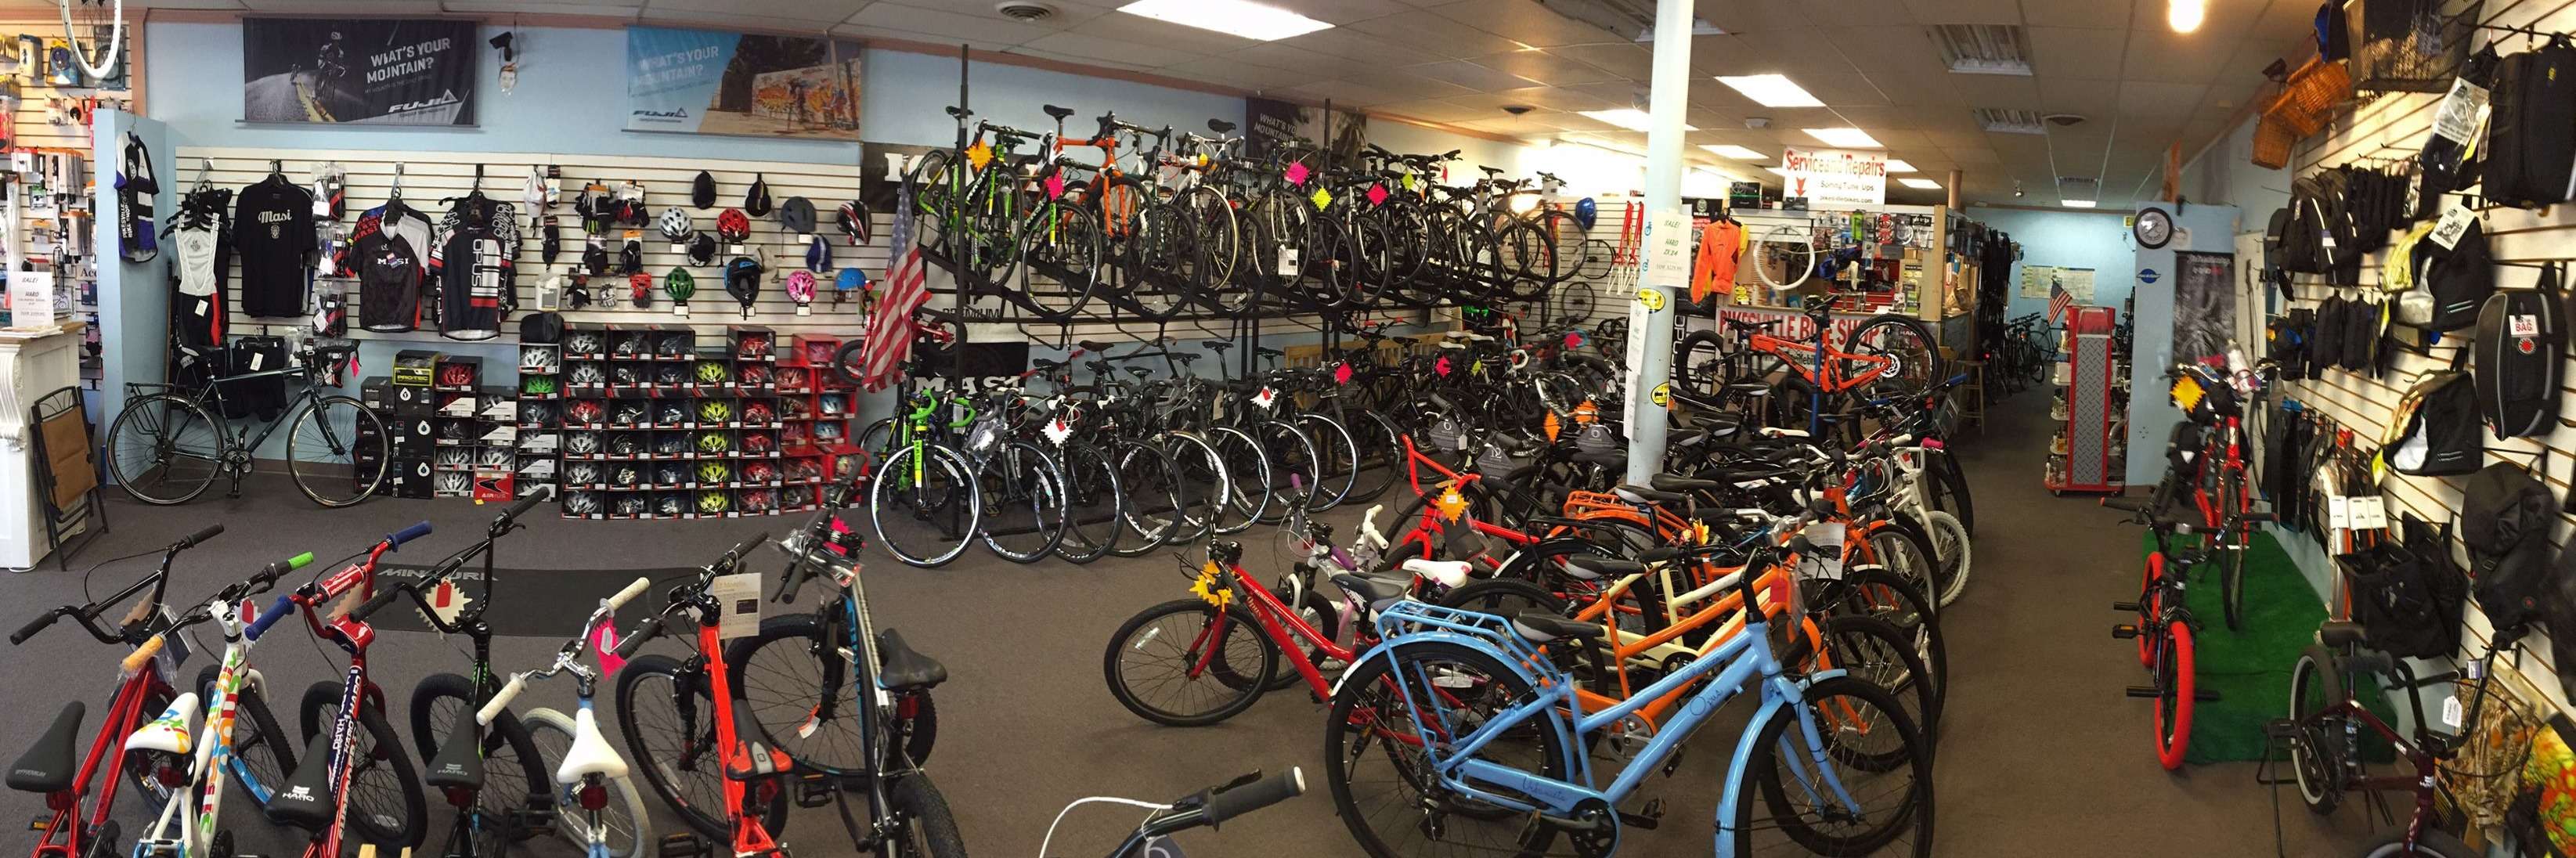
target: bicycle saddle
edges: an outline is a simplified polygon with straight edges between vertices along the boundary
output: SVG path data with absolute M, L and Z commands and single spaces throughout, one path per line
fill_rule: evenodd
M 1207 340 L 1202 342 L 1203 346 L 1214 351 L 1221 353 L 1231 348 L 1234 343 L 1228 340 Z
M 1076 343 L 1084 352 L 1105 352 L 1111 348 L 1111 344 L 1098 341 L 1084 340 Z
M 1404 598 L 1408 590 L 1406 583 L 1348 573 L 1333 575 L 1331 581 L 1348 595 L 1367 604 L 1372 612 L 1376 612 Z
M 1219 119 L 1211 118 L 1206 125 L 1213 132 L 1220 135 L 1232 133 L 1238 126 L 1234 123 Z
M 1726 388 L 1729 392 L 1744 395 L 1767 395 L 1773 388 L 1768 382 L 1736 382 L 1728 384 Z
M 880 686 L 892 691 L 927 690 L 945 681 L 948 675 L 944 665 L 932 658 L 911 649 L 894 629 L 889 628 L 879 632 L 877 640 L 879 657 L 882 664 L 879 675 Z
M 1680 503 L 1686 499 L 1684 495 L 1674 492 L 1660 490 L 1632 484 L 1621 484 L 1613 487 L 1613 493 L 1625 500 L 1634 503 Z
M 1467 561 L 1444 561 L 1419 558 L 1407 558 L 1399 565 L 1402 570 L 1434 582 L 1444 587 L 1454 588 L 1463 585 L 1472 574 L 1472 567 Z
M 1072 116 L 1077 112 L 1070 108 L 1050 104 L 1042 106 L 1042 110 L 1045 114 L 1058 120 L 1062 120 Z
M 972 111 L 958 106 L 945 106 L 946 113 L 952 117 L 962 119 L 973 115 Z
M 1578 554 L 1565 556 L 1565 565 L 1569 574 L 1577 578 L 1589 580 L 1605 577 L 1619 577 L 1643 572 L 1646 566 L 1638 561 Z
M 1560 640 L 1582 640 L 1599 639 L 1607 635 L 1606 627 L 1596 624 L 1580 622 L 1542 613 L 1522 613 L 1512 619 L 1513 630 L 1529 642 L 1544 644 Z
M 1626 455 L 1623 451 L 1613 449 L 1601 451 L 1578 451 L 1571 457 L 1572 461 L 1579 463 L 1615 466 L 1624 466 Z
M 1490 178 L 1505 172 L 1503 169 L 1491 166 L 1479 165 L 1478 169 L 1483 172 Z
M 480 788 L 484 781 L 484 771 L 474 719 L 459 717 L 436 755 L 428 763 L 422 780 L 428 786 L 442 790 L 468 790 Z
M 1176 353 L 1168 356 L 1175 360 L 1185 364 L 1192 362 L 1204 356 L 1198 353 Z
M 76 751 L 77 734 L 85 715 L 85 703 L 73 701 L 64 705 L 52 723 L 12 765 L 5 781 L 10 788 L 25 792 L 48 793 L 71 789 L 77 773 Z
M 744 712 L 733 718 L 733 742 L 744 751 L 739 755 L 725 754 L 724 772 L 726 779 L 741 781 L 788 774 L 792 771 L 792 761 L 766 734 L 756 717 L 750 717 L 752 713 Z
M 134 731 L 125 742 L 127 751 L 159 752 L 178 756 L 187 756 L 191 751 L 192 724 L 196 719 L 198 711 L 198 696 L 193 692 L 186 692 L 175 699 L 159 717 Z
M 1148 367 L 1136 366 L 1125 367 L 1127 371 L 1141 380 L 1151 374 L 1152 370 Z
M 597 729 L 595 715 L 586 707 L 576 712 L 575 738 L 553 775 L 559 784 L 578 784 L 586 775 L 597 774 L 610 779 L 627 777 L 629 769 L 624 760 Z
M 2331 649 L 2339 649 L 2361 644 L 2363 637 L 2363 630 L 2359 623 L 2330 621 L 2323 624 L 2318 631 L 2318 642 Z
M 274 792 L 264 810 L 271 823 L 293 826 L 316 832 L 330 828 L 334 807 L 330 785 L 333 730 L 318 731 L 308 743 L 300 765 L 281 788 Z
M 1668 473 L 1658 473 L 1650 476 L 1650 485 L 1655 489 L 1666 492 L 1682 493 L 1720 488 L 1725 484 L 1717 480 L 1696 478 Z
M 1740 331 L 1755 331 L 1766 330 L 1784 323 L 1786 319 L 1774 319 L 1756 322 L 1742 320 L 1734 318 L 1723 318 L 1722 320 L 1729 329 Z

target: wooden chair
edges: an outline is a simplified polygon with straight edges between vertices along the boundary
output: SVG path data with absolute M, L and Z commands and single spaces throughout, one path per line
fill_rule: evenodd
M 94 432 L 83 406 L 81 392 L 76 386 L 66 386 L 45 395 L 31 408 L 30 434 L 36 464 L 39 497 L 44 507 L 48 543 L 62 569 L 68 569 L 70 557 L 109 529 L 105 508 L 99 497 L 100 469 L 95 459 Z M 64 537 L 77 531 L 83 534 L 65 551 Z

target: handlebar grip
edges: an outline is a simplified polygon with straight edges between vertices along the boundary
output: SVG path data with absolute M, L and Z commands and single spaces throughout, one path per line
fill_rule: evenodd
M 609 611 L 613 613 L 631 600 L 645 592 L 650 586 L 649 578 L 639 576 L 631 583 L 608 599 Z
M 1210 795 L 1205 806 L 1206 819 L 1212 828 L 1227 820 L 1303 794 L 1305 790 L 1305 781 L 1301 768 L 1292 767 L 1289 772 L 1269 777 L 1241 786 L 1216 792 Z
M 525 678 L 523 674 L 512 674 L 509 680 L 495 695 L 490 701 L 477 711 L 476 718 L 478 724 L 489 725 L 525 687 Z
M 195 546 L 224 532 L 226 528 L 222 523 L 210 525 L 191 535 L 180 540 L 175 547 L 182 549 Z
M 138 671 L 154 657 L 165 646 L 165 636 L 156 634 L 122 660 L 121 667 L 124 672 L 131 673 Z
M 397 549 L 403 544 L 431 533 L 433 528 L 429 521 L 422 521 L 386 537 L 391 546 Z
M 622 659 L 631 657 L 641 644 L 658 635 L 662 627 L 660 617 L 649 617 L 642 622 L 632 634 L 622 639 L 614 651 L 615 655 Z
M 404 591 L 399 587 L 388 587 L 374 595 L 354 610 L 345 614 L 351 621 L 363 622 L 374 613 L 393 603 Z
M 305 552 L 294 557 L 269 564 L 257 578 L 263 582 L 273 582 L 287 573 L 306 567 L 315 559 L 311 552 Z
M 247 630 L 247 637 L 254 642 L 267 632 L 269 628 L 292 613 L 294 609 L 294 600 L 292 594 L 280 594 L 266 611 L 261 612 Z
M 10 640 L 13 645 L 21 644 L 59 619 L 62 614 L 60 610 L 48 610 L 10 635 Z

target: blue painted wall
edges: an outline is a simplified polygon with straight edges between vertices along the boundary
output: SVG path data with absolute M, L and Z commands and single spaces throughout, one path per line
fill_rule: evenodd
M 2122 212 L 2047 211 L 1978 207 L 1968 207 L 1967 216 L 2006 232 L 2023 246 L 2024 258 L 2012 270 L 2008 318 L 2046 312 L 2047 297 L 2025 298 L 2020 295 L 2021 267 L 2028 265 L 2095 269 L 2097 286 L 2091 304 L 2119 309 L 2128 298 L 2132 287 L 2133 250 Z
M 113 249 L 119 247 L 115 218 L 103 216 L 95 221 L 95 244 L 107 254 L 99 269 L 98 300 L 103 349 L 101 389 L 89 404 L 102 434 L 121 410 L 125 383 L 164 381 L 163 348 L 168 336 L 169 252 L 144 263 L 126 263 Z M 176 210 L 174 157 L 164 123 L 118 111 L 102 111 L 95 120 L 95 162 L 111 172 L 122 168 L 124 134 L 133 130 L 151 154 L 153 171 L 161 188 L 153 209 L 164 224 Z M 93 190 L 95 211 L 115 213 L 117 191 L 112 181 L 99 181 Z
M 2166 466 L 2161 452 L 2173 425 L 2182 418 L 2165 395 L 2164 372 L 2174 362 L 2172 335 L 2176 252 L 2191 251 L 2233 254 L 2238 209 L 2232 206 L 2193 204 L 2176 213 L 2177 238 L 2163 248 L 2136 250 L 2130 278 L 2150 269 L 2158 273 L 2153 283 L 2136 282 L 2133 352 L 2131 363 L 2132 392 L 2128 433 L 2127 483 L 2132 486 L 2153 486 Z

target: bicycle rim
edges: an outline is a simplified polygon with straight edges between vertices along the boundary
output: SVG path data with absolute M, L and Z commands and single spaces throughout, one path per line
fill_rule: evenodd
M 389 434 L 381 418 L 354 399 L 336 396 L 319 398 L 298 413 L 287 440 L 288 468 L 299 489 L 310 499 L 325 507 L 345 507 L 362 501 L 380 487 L 390 463 Z
M 977 490 L 985 506 L 981 530 L 984 544 L 998 556 L 1016 563 L 1030 563 L 1048 556 L 1063 538 L 1067 507 L 1064 496 L 1064 478 L 1054 461 L 1032 444 L 1018 441 L 996 452 L 977 469 Z
M 183 503 L 200 495 L 219 473 L 225 443 L 223 425 L 200 406 L 178 397 L 156 396 L 129 403 L 110 430 L 110 470 L 120 484 L 139 501 L 159 505 Z
M 908 565 L 934 567 L 953 561 L 963 552 L 981 526 L 982 499 L 963 457 L 945 447 L 926 443 L 901 449 L 888 459 L 871 486 L 870 520 L 887 552 Z

